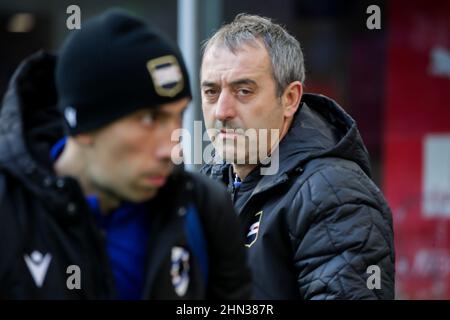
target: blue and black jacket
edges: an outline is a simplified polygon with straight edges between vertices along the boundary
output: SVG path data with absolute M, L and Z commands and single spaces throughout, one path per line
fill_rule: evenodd
M 64 135 L 61 116 L 57 109 L 53 75 L 56 58 L 40 52 L 25 61 L 14 75 L 0 111 L 0 299 L 114 299 L 118 297 L 108 256 L 105 246 L 105 237 L 96 224 L 94 216 L 77 181 L 70 177 L 59 177 L 54 174 L 49 155 L 51 147 Z M 250 294 L 250 275 L 246 266 L 245 252 L 239 223 L 225 189 L 216 183 L 204 177 L 177 169 L 153 201 L 149 218 L 149 233 L 142 293 L 142 299 L 247 299 Z M 78 266 L 81 271 L 80 288 L 68 286 L 70 271 L 69 266 Z

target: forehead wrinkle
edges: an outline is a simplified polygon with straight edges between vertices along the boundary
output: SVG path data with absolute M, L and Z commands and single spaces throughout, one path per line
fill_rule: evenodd
M 238 72 L 242 78 L 248 71 L 250 75 L 256 72 L 271 72 L 272 68 L 270 58 L 267 51 L 263 46 L 256 48 L 253 46 L 245 45 L 234 52 L 230 51 L 226 46 L 213 46 L 206 52 L 202 64 L 202 79 L 210 80 L 211 74 L 216 73 Z M 226 55 L 232 55 L 232 58 Z M 256 59 L 257 63 L 253 64 Z M 262 51 L 260 47 L 264 48 Z

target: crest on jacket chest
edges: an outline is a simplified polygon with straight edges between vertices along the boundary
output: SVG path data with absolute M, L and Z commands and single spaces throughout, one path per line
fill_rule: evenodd
M 247 229 L 247 233 L 245 239 L 245 246 L 249 248 L 250 247 L 257 241 L 258 237 L 261 219 L 264 211 L 260 211 L 255 214 L 254 215 L 250 221 L 249 228 Z

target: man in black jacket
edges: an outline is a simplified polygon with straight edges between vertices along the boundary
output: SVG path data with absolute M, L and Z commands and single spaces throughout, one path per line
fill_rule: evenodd
M 205 43 L 201 74 L 202 101 L 204 117 L 209 134 L 219 160 L 206 165 L 202 169 L 204 173 L 228 186 L 243 227 L 253 279 L 253 297 L 260 299 L 394 299 L 394 253 L 392 219 L 390 210 L 380 191 L 370 178 L 370 170 L 368 154 L 353 119 L 331 99 L 321 95 L 302 94 L 305 75 L 303 57 L 299 43 L 280 26 L 265 18 L 241 14 L 233 22 L 222 27 Z
M 136 18 L 118 10 L 112 10 L 94 18 L 70 35 L 62 47 L 58 58 L 42 52 L 35 54 L 23 62 L 14 75 L 1 109 L 0 122 L 0 299 L 244 299 L 250 296 L 250 275 L 246 265 L 244 244 L 232 204 L 224 188 L 202 176 L 187 173 L 172 164 L 171 155 L 176 143 L 171 140 L 172 131 L 181 126 L 182 113 L 191 98 L 188 76 L 179 51 L 171 42 Z

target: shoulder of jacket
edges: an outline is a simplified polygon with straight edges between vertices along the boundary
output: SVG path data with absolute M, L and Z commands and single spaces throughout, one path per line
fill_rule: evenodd
M 5 172 L 0 168 L 0 204 L 5 197 L 7 193 L 10 188 L 8 185 L 8 178 Z
M 297 178 L 294 184 L 296 191 L 295 199 L 302 198 L 298 203 L 303 203 L 308 202 L 312 203 L 315 207 L 319 211 L 349 203 L 355 202 L 372 204 L 377 207 L 375 199 L 382 193 L 375 184 L 354 161 L 337 158 L 318 158 L 312 160 L 304 166 L 302 172 Z
M 12 195 L 16 192 L 16 188 L 14 187 L 14 183 L 11 183 L 11 179 L 9 179 L 7 174 L 0 168 L 0 220 L 8 216 L 12 213 L 11 207 L 13 198 Z
M 316 158 L 311 160 L 302 167 L 298 168 L 301 173 L 297 179 L 298 180 L 318 182 L 322 182 L 327 184 L 344 183 L 350 183 L 349 178 L 354 179 L 354 178 L 363 179 L 366 181 L 372 181 L 359 166 L 358 164 L 353 161 L 340 158 L 326 157 L 324 158 Z
M 6 178 L 2 172 L 0 168 L 0 199 L 2 199 L 4 192 L 5 194 L 6 188 Z

